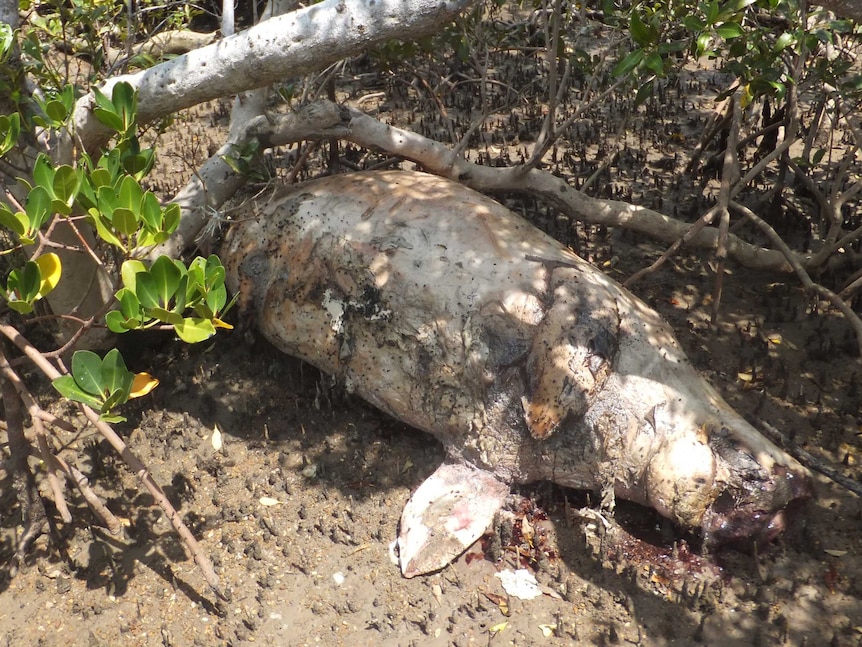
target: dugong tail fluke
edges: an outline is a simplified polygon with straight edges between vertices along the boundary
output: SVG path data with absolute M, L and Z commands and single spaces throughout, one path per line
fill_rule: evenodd
M 339 378 L 348 388 L 386 412 L 437 437 L 447 450 L 447 461 L 411 496 L 402 516 L 399 544 L 402 573 L 409 577 L 441 568 L 483 534 L 513 484 L 547 479 L 568 487 L 598 489 L 651 507 L 681 525 L 702 530 L 708 543 L 771 538 L 784 527 L 783 509 L 810 493 L 808 472 L 735 413 L 689 363 L 666 323 L 639 299 L 555 241 L 497 203 L 454 182 L 421 173 L 394 171 L 334 176 L 278 190 L 240 215 L 223 249 L 229 287 L 240 292 L 240 304 L 272 344 Z

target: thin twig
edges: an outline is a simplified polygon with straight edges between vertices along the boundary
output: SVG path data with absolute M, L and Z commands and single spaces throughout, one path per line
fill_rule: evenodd
M 629 288 L 634 284 L 645 276 L 654 272 L 662 266 L 676 251 L 689 242 L 703 229 L 712 222 L 715 217 L 720 211 L 717 205 L 711 208 L 686 230 L 686 232 L 667 248 L 667 249 L 658 259 L 649 266 L 636 272 L 623 282 L 624 287 Z
M 802 284 L 809 291 L 821 296 L 831 302 L 845 317 L 854 330 L 861 357 L 862 357 L 862 320 L 844 300 L 827 288 L 814 282 L 787 245 L 774 229 L 766 222 L 745 206 L 731 200 L 730 207 L 745 216 L 761 229 L 777 248 L 783 253 Z
M 770 162 L 784 154 L 796 139 L 795 134 L 798 127 L 798 118 L 794 110 L 791 114 L 789 126 L 786 131 L 784 140 L 762 159 L 731 187 L 729 194 L 731 200 L 762 172 Z M 624 286 L 629 287 L 646 275 L 655 271 L 674 253 L 684 244 L 688 243 L 720 213 L 720 205 L 716 205 L 709 210 L 697 221 L 687 229 L 684 235 L 675 241 L 661 257 L 650 266 L 635 273 L 624 282 Z M 722 235 L 719 231 L 716 237 L 716 246 Z M 791 109 L 796 103 L 791 99 Z M 789 92 L 794 96 L 793 87 Z
M 559 59 L 558 55 L 560 35 L 560 22 L 562 6 L 561 0 L 544 0 L 554 4 L 549 12 L 546 8 L 542 13 L 545 17 L 544 26 L 546 64 L 548 68 L 547 87 L 548 101 L 547 112 L 537 139 L 532 156 L 526 164 L 529 168 L 534 168 L 541 159 L 547 149 L 545 145 L 555 139 L 555 126 L 558 103 L 558 67 Z
M 210 587 L 219 598 L 226 600 L 227 598 L 220 588 L 219 581 L 210 561 L 161 488 L 153 478 L 146 466 L 106 422 L 100 419 L 98 413 L 88 406 L 78 403 L 79 408 L 104 438 L 108 441 L 138 478 L 159 505 L 186 546 Z M 62 375 L 15 327 L 5 324 L 0 324 L 0 332 L 16 345 L 51 381 Z
M 9 468 L 20 509 L 24 529 L 20 537 L 10 567 L 10 573 L 14 576 L 33 542 L 45 532 L 48 518 L 33 475 L 28 462 L 30 447 L 24 435 L 24 418 L 20 399 L 14 386 L 8 379 L 0 376 L 0 393 L 3 401 L 10 455 Z
M 589 101 L 580 104 L 569 117 L 562 122 L 555 130 L 554 137 L 547 139 L 541 147 L 537 146 L 532 156 L 530 161 L 522 165 L 515 167 L 519 174 L 524 175 L 535 168 L 557 139 L 568 130 L 575 121 L 580 118 L 583 113 L 606 99 L 614 93 L 624 83 L 624 78 L 620 77 L 616 82 Z
M 724 123 L 730 119 L 731 115 L 727 110 L 728 104 L 728 99 L 723 99 L 714 109 L 704 130 L 702 137 L 692 153 L 691 158 L 685 169 L 686 173 L 692 174 L 699 166 L 701 157 L 707 145 L 715 136 L 720 130 Z
M 74 466 L 69 464 L 59 456 L 53 455 L 54 460 L 55 460 L 65 476 L 77 487 L 83 497 L 94 513 L 102 520 L 109 532 L 113 535 L 119 535 L 122 530 L 122 524 L 116 516 L 112 513 L 92 490 L 89 484 L 89 479 Z
M 711 321 L 713 325 L 717 325 L 723 286 L 724 269 L 727 257 L 727 242 L 730 219 L 728 207 L 731 189 L 739 174 L 738 152 L 737 145 L 741 120 L 741 112 L 740 97 L 735 93 L 729 98 L 731 102 L 731 121 L 723 163 L 722 175 L 718 198 L 719 228 L 715 256 L 716 264 Z
M 13 370 L 0 347 L 0 372 L 5 380 L 13 386 L 18 396 L 30 415 L 37 440 L 39 453 L 44 463 L 48 482 L 52 493 L 55 504 L 62 520 L 66 523 L 71 522 L 72 518 L 65 499 L 60 481 L 57 475 L 58 465 L 53 460 L 53 454 L 49 448 L 43 422 L 37 413 L 40 408 L 18 374 Z
M 846 476 L 803 449 L 792 443 L 777 429 L 765 421 L 758 419 L 760 431 L 805 466 L 822 474 L 834 482 L 852 492 L 858 496 L 862 497 L 862 483 Z

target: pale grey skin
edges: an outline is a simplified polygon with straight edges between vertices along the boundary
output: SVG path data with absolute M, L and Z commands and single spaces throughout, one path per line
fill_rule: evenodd
M 448 465 L 462 467 L 439 475 L 441 491 L 426 489 L 411 501 L 420 523 L 430 524 L 427 510 L 446 511 L 447 529 L 428 532 L 411 553 L 434 552 L 426 545 L 467 526 L 466 517 L 477 517 L 468 534 L 437 556 L 402 567 L 410 575 L 441 567 L 486 529 L 488 509 L 458 512 L 459 500 L 477 498 L 476 488 L 485 491 L 489 508 L 499 507 L 510 484 L 547 480 L 575 488 L 599 489 L 651 507 L 683 526 L 703 528 L 709 540 L 768 539 L 781 529 L 781 510 L 808 494 L 808 472 L 744 421 L 690 365 L 666 323 L 639 299 L 545 234 L 494 201 L 456 183 L 425 174 L 395 171 L 341 175 L 279 190 L 239 217 L 224 250 L 230 288 L 240 291 L 244 310 L 273 345 L 338 377 L 350 389 L 384 411 L 439 438 L 448 452 Z M 401 526 L 409 525 L 409 504 Z

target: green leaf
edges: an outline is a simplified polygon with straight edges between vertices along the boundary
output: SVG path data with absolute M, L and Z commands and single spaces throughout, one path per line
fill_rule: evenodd
M 140 215 L 147 228 L 150 232 L 155 232 L 160 231 L 163 221 L 163 212 L 160 204 L 156 196 L 148 190 L 143 196 L 140 209 Z
M 98 207 L 100 211 L 106 218 L 110 218 L 114 210 L 118 205 L 118 198 L 116 193 L 112 186 L 108 185 L 99 187 L 97 195 L 98 197 Z
M 827 150 L 822 148 L 817 150 L 816 150 L 813 156 L 812 163 L 814 165 L 818 165 L 823 158 Z
M 634 41 L 641 47 L 648 47 L 654 44 L 658 38 L 658 32 L 653 28 L 643 23 L 638 13 L 639 6 L 632 9 L 629 28 L 630 28 L 630 33 Z
M 706 24 L 709 26 L 713 25 L 716 21 L 720 12 L 720 9 L 717 2 L 714 0 L 707 4 L 706 13 Z
M 115 333 L 121 334 L 129 331 L 138 328 L 141 320 L 129 319 L 124 318 L 120 311 L 112 310 L 105 315 L 105 322 L 109 330 Z
M 149 173 L 155 162 L 155 155 L 153 149 L 146 149 L 134 155 L 129 155 L 123 158 L 123 166 L 124 170 L 136 179 L 140 180 Z
M 664 76 L 664 63 L 661 55 L 656 52 L 651 52 L 646 58 L 644 62 L 645 67 L 656 74 L 658 76 Z
M 89 210 L 90 221 L 96 229 L 97 235 L 104 241 L 119 248 L 126 252 L 126 247 L 120 239 L 115 234 L 104 217 L 95 209 Z
M 109 424 L 118 424 L 124 422 L 126 422 L 127 418 L 123 416 L 113 414 L 103 413 L 99 415 L 99 419 Z
M 45 190 L 52 189 L 55 170 L 49 158 L 41 152 L 37 157 L 33 167 L 33 178 L 35 186 L 44 188 Z M 53 198 L 54 195 L 49 196 Z
M 240 160 L 229 155 L 224 155 L 220 157 L 229 167 L 233 172 L 239 175 L 247 175 L 249 171 L 247 164 L 245 164 Z
M 93 395 L 98 396 L 101 402 L 105 394 L 103 386 L 102 373 L 102 360 L 96 353 L 86 350 L 81 350 L 74 353 L 72 358 L 71 373 L 78 386 L 86 392 Z
M 209 289 L 224 285 L 226 273 L 225 269 L 218 255 L 212 254 L 206 258 L 205 269 L 206 285 Z
M 701 33 L 696 39 L 696 52 L 695 54 L 696 58 L 700 58 L 705 55 L 709 55 L 713 54 L 708 49 L 711 43 L 711 36 L 707 33 Z
M 109 128 L 119 133 L 125 132 L 123 118 L 116 112 L 112 103 L 98 89 L 94 89 L 94 95 L 96 99 L 96 105 L 93 109 L 93 114 L 97 120 Z
M 18 282 L 17 289 L 22 301 L 26 301 L 31 304 L 39 294 L 39 288 L 42 284 L 42 271 L 37 263 L 33 261 L 27 261 L 22 268 L 18 276 Z
M 146 310 L 151 308 L 160 307 L 160 302 L 158 289 L 155 281 L 149 272 L 142 272 L 136 276 L 136 280 L 135 293 L 141 304 L 142 308 Z
M 133 373 L 128 370 L 120 352 L 116 348 L 111 350 L 105 355 L 101 366 L 102 382 L 105 392 L 110 394 L 107 401 L 108 406 L 103 409 L 108 410 L 117 404 L 121 404 L 128 400 L 128 397 L 134 377 Z
M 189 289 L 197 289 L 199 286 L 202 290 L 206 284 L 206 273 L 207 259 L 200 256 L 197 256 L 189 263 L 187 271 L 189 278 Z
M 173 326 L 180 339 L 187 343 L 197 343 L 210 338 L 215 334 L 215 328 L 212 322 L 208 320 L 197 318 L 185 318 L 181 324 Z
M 730 40 L 741 36 L 745 33 L 742 28 L 738 23 L 732 22 L 726 22 L 716 27 L 716 31 L 724 40 Z
M 193 308 L 194 312 L 199 318 L 212 321 L 215 317 L 215 313 L 209 306 L 206 302 L 200 302 L 195 304 Z
M 111 219 L 111 223 L 118 232 L 126 236 L 130 236 L 138 230 L 138 221 L 135 214 L 132 210 L 118 206 L 113 212 Z
M 135 293 L 130 289 L 123 287 L 115 293 L 115 299 L 119 302 L 120 311 L 126 319 L 133 318 L 142 318 L 142 312 L 141 305 Z
M 97 88 L 93 88 L 94 97 L 96 105 L 96 107 L 104 111 L 115 112 L 114 104 L 101 90 Z
M 144 193 L 139 183 L 132 176 L 126 176 L 122 181 L 119 188 L 118 195 L 117 206 L 123 207 L 130 210 L 135 214 L 139 214 Z
M 628 54 L 613 68 L 612 73 L 613 76 L 622 76 L 632 71 L 641 63 L 644 58 L 645 54 L 644 50 L 638 49 Z
M 70 209 L 81 187 L 81 174 L 72 167 L 68 165 L 63 165 L 57 168 L 54 176 L 52 186 L 55 199 L 61 201 Z
M 52 199 L 50 209 L 51 213 L 57 213 L 62 215 L 67 216 L 71 214 L 71 209 L 69 205 L 62 201 L 57 199 Z
M 136 100 L 134 88 L 128 82 L 120 82 L 113 87 L 112 96 L 112 103 L 117 113 L 121 116 L 123 123 L 123 127 L 120 132 L 127 133 L 134 126 L 136 117 Z
M 686 14 L 682 19 L 683 25 L 689 30 L 694 32 L 698 32 L 702 31 L 706 27 L 705 23 L 701 20 L 694 14 Z
M 103 186 L 111 186 L 113 182 L 110 171 L 104 168 L 95 168 L 90 174 L 90 180 L 95 189 L 98 189 Z
M 117 406 L 118 406 L 127 402 L 130 389 L 128 390 L 117 389 L 110 394 L 106 399 L 101 408 L 102 415 L 115 415 L 108 413 Z
M 14 148 L 20 135 L 20 114 L 16 112 L 9 115 L 0 115 L 0 158 Z
M 64 123 L 68 115 L 67 107 L 61 102 L 57 100 L 50 100 L 44 107 L 47 117 L 53 121 L 57 125 Z
M 160 256 L 152 265 L 149 270 L 149 275 L 152 277 L 159 300 L 159 305 L 167 307 L 176 292 L 180 282 L 180 278 L 185 272 L 181 271 L 178 266 L 173 260 L 166 256 Z
M 174 303 L 171 310 L 176 313 L 182 313 L 186 308 L 189 298 L 189 293 L 187 288 L 189 280 L 187 274 L 183 274 L 181 277 L 174 295 Z
M 174 326 L 183 324 L 183 316 L 177 312 L 168 310 L 160 307 L 154 307 L 146 309 L 146 314 L 151 317 L 156 319 L 161 322 Z
M 171 235 L 178 227 L 181 217 L 181 209 L 179 205 L 175 203 L 169 203 L 164 209 L 164 223 L 161 229 Z
M 33 307 L 29 302 L 15 299 L 11 299 L 6 303 L 10 308 L 19 314 L 24 315 L 29 314 L 33 312 Z
M 0 62 L 5 62 L 13 50 L 15 43 L 15 33 L 10 25 L 6 23 L 0 23 Z
M 27 233 L 28 223 L 28 217 L 22 212 L 17 212 L 13 213 L 9 208 L 4 205 L 0 204 L 0 224 L 15 232 L 19 237 L 23 236 Z
M 134 293 L 136 290 L 136 278 L 139 273 L 146 273 L 147 269 L 143 262 L 136 260 L 126 260 L 121 267 L 121 277 L 124 286 Z
M 70 374 L 53 379 L 52 385 L 61 395 L 71 400 L 83 403 L 97 410 L 101 410 L 102 399 L 87 392 L 81 389 L 75 380 Z
M 777 53 L 783 51 L 787 47 L 794 43 L 796 39 L 794 34 L 785 32 L 777 39 L 773 48 L 773 51 Z
M 640 86 L 636 94 L 635 101 L 635 106 L 639 106 L 643 104 L 653 94 L 654 88 L 654 83 L 652 79 Z

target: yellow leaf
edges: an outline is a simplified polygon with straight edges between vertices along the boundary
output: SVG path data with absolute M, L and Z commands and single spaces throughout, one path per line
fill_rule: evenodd
M 219 319 L 214 317 L 212 320 L 213 327 L 220 328 L 231 330 L 234 328 L 231 324 L 224 322 Z
M 155 388 L 159 384 L 159 380 L 153 377 L 149 374 L 145 372 L 135 374 L 129 396 L 130 399 L 145 396 Z
M 743 110 L 750 104 L 753 99 L 753 94 L 752 96 L 750 85 L 744 85 L 742 96 L 740 98 L 740 108 Z
M 60 257 L 53 253 L 47 253 L 39 256 L 35 261 L 39 267 L 41 275 L 41 282 L 38 296 L 43 297 L 54 289 L 59 281 L 62 271 Z
M 543 636 L 547 638 L 553 636 L 555 631 L 557 628 L 556 624 L 550 625 L 552 624 L 540 624 L 539 627 L 542 632 Z
M 501 623 L 494 625 L 489 628 L 489 633 L 496 634 L 503 631 L 507 626 L 508 622 L 501 622 Z
M 843 557 L 849 552 L 845 550 L 828 549 L 824 549 L 824 552 L 834 557 Z
M 751 382 L 753 379 L 753 375 L 750 373 L 744 373 L 740 372 L 739 374 L 738 372 L 738 378 L 744 382 Z

